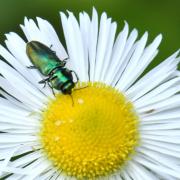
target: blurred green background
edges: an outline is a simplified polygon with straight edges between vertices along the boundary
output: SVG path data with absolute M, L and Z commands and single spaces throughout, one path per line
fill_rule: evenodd
M 23 23 L 24 16 L 26 16 L 33 19 L 37 16 L 43 17 L 51 22 L 55 28 L 58 34 L 62 37 L 62 30 L 59 23 L 59 16 L 58 11 L 64 11 L 69 10 L 75 12 L 76 16 L 81 11 L 86 11 L 91 14 L 92 8 L 93 6 L 98 10 L 99 14 L 105 10 L 108 14 L 108 15 L 112 17 L 114 21 L 117 21 L 119 25 L 119 29 L 121 29 L 123 25 L 123 21 L 126 20 L 129 24 L 131 29 L 135 26 L 139 31 L 140 36 L 144 31 L 148 30 L 149 34 L 149 43 L 157 34 L 162 33 L 164 38 L 160 47 L 160 51 L 154 62 L 151 64 L 151 68 L 178 49 L 180 46 L 180 0 L 150 0 L 152 1 L 144 0 L 0 0 L 0 41 L 3 45 L 5 38 L 4 34 L 11 31 L 14 31 L 22 35 L 19 25 Z

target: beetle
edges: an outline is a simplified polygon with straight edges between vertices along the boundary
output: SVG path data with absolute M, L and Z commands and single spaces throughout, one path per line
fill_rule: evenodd
M 33 69 L 37 69 L 41 72 L 40 73 L 48 77 L 38 82 L 42 84 L 46 85 L 46 82 L 52 89 L 54 95 L 54 93 L 53 88 L 57 90 L 59 90 L 64 94 L 70 94 L 71 96 L 72 90 L 75 86 L 75 85 L 79 80 L 79 79 L 76 73 L 72 70 L 65 68 L 66 60 L 68 59 L 61 60 L 58 58 L 55 52 L 45 45 L 38 41 L 31 41 L 27 43 L 26 48 L 26 53 L 33 65 L 34 66 L 30 66 L 27 68 Z M 76 82 L 73 81 L 73 72 L 76 77 Z

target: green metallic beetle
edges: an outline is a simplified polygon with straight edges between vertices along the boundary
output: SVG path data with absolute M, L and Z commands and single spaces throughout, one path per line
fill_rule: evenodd
M 32 42 L 28 42 L 26 48 L 26 52 L 33 65 L 34 66 L 30 66 L 27 68 L 34 69 L 38 69 L 41 73 L 42 74 L 47 77 L 39 82 L 40 84 L 44 83 L 46 86 L 46 82 L 53 90 L 53 88 L 59 90 L 64 94 L 71 94 L 72 90 L 75 86 L 75 85 L 79 80 L 77 74 L 73 71 L 66 68 L 65 67 L 66 61 L 64 60 L 60 60 L 55 53 L 55 52 L 45 45 L 37 41 L 30 41 Z M 74 73 L 77 79 L 76 82 L 73 82 L 73 74 L 71 73 Z

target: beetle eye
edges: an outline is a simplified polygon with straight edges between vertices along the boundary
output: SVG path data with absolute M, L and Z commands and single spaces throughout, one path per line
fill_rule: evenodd
M 64 86 L 62 88 L 62 92 L 65 94 L 71 94 L 72 92 L 73 87 L 74 89 L 75 84 L 71 82 L 68 83 Z

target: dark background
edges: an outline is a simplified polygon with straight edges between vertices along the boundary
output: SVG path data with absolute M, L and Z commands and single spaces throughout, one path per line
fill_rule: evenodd
M 36 15 L 42 17 L 48 20 L 52 23 L 56 30 L 59 35 L 62 36 L 62 30 L 60 27 L 59 15 L 58 11 L 64 11 L 68 10 L 73 11 L 77 16 L 80 11 L 87 11 L 90 15 L 91 13 L 93 5 L 97 10 L 99 14 L 104 11 L 106 11 L 108 15 L 112 17 L 114 21 L 118 21 L 119 30 L 121 29 L 125 19 L 129 24 L 131 29 L 135 27 L 139 30 L 139 33 L 141 36 L 144 31 L 148 30 L 149 34 L 149 43 L 157 34 L 162 33 L 164 38 L 160 47 L 160 51 L 154 62 L 151 64 L 151 68 L 157 64 L 175 51 L 180 47 L 180 0 L 113 0 L 0 0 L 0 43 L 3 44 L 5 39 L 4 34 L 9 32 L 14 31 L 22 35 L 19 24 L 23 24 L 24 16 L 35 19 Z

